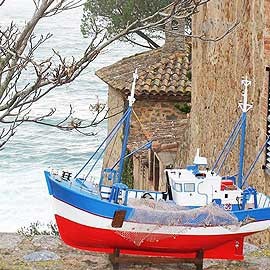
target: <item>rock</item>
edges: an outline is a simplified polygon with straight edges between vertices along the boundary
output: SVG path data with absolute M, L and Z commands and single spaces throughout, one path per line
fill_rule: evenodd
M 47 235 L 36 235 L 32 240 L 32 244 L 36 247 L 42 247 L 44 249 L 53 249 L 57 248 L 60 244 L 60 242 L 59 237 L 55 236 Z
M 39 251 L 28 254 L 23 257 L 24 260 L 30 262 L 42 261 L 57 260 L 60 258 L 56 253 L 45 250 L 41 251 Z
M 258 251 L 261 249 L 255 245 L 245 242 L 244 243 L 244 256 L 249 254 L 250 253 L 257 251 Z
M 0 249 L 14 249 L 20 244 L 23 239 L 23 237 L 17 234 L 11 233 L 1 233 L 0 236 Z

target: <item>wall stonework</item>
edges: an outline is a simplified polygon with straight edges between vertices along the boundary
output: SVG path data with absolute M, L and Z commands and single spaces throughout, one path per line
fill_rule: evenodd
M 213 42 L 208 42 L 197 39 L 193 39 L 192 58 L 192 102 L 190 138 L 191 143 L 189 155 L 190 161 L 194 155 L 194 148 L 200 147 L 203 155 L 210 158 L 208 163 L 213 164 L 214 159 L 222 147 L 240 114 L 237 104 L 241 97 L 241 78 L 246 75 L 252 81 L 252 85 L 249 89 L 249 101 L 254 107 L 248 114 L 248 125 L 247 136 L 245 172 L 254 159 L 266 137 L 267 83 L 265 69 L 270 63 L 269 52 L 270 14 L 270 0 L 261 1 L 253 0 L 248 1 L 240 0 L 213 0 L 203 6 L 193 19 L 193 34 L 213 39 L 223 35 L 236 21 L 240 22 L 232 32 L 219 41 Z M 270 178 L 261 168 L 265 161 L 263 156 L 258 163 L 254 172 L 249 179 L 249 184 L 253 184 L 261 191 L 270 192 Z M 234 152 L 230 157 L 230 162 L 226 169 L 237 172 L 238 158 Z
M 186 144 L 188 131 L 189 115 L 180 111 L 176 106 L 176 102 L 172 101 L 160 101 L 138 100 L 134 105 L 134 110 L 142 124 L 139 124 L 138 120 L 133 116 L 131 124 L 131 128 L 130 135 L 131 141 L 141 141 L 146 139 L 153 139 L 154 141 L 153 147 L 155 152 L 156 157 L 159 161 L 159 190 L 165 191 L 166 187 L 166 184 L 164 171 L 167 165 L 173 164 L 175 166 L 179 166 L 179 164 L 186 164 L 187 153 L 188 145 Z M 146 157 L 133 157 L 140 166 L 133 166 L 141 169 L 134 171 L 134 179 L 136 187 L 154 189 L 154 181 L 149 181 L 149 169 L 144 163 L 149 164 L 150 160 L 149 155 Z
M 137 100 L 132 107 L 138 118 L 133 114 L 131 118 L 131 124 L 129 140 L 129 148 L 134 149 L 142 145 L 148 140 L 154 140 L 153 145 L 156 157 L 159 161 L 159 188 L 165 190 L 166 183 L 165 181 L 164 170 L 166 166 L 173 163 L 177 165 L 186 163 L 187 144 L 186 144 L 188 129 L 189 115 L 180 111 L 176 106 L 177 102 L 164 100 L 161 101 L 145 99 L 147 100 Z M 134 187 L 140 189 L 150 189 L 154 190 L 155 184 L 153 180 L 151 182 L 150 171 L 151 153 L 149 149 L 148 151 L 137 154 L 133 157 L 134 179 Z M 104 156 L 103 167 L 111 167 L 119 158 L 121 149 L 122 137 L 122 128 L 116 137 L 109 146 L 106 151 Z M 124 102 L 125 98 L 116 90 L 110 86 L 108 96 L 108 104 L 110 115 L 120 111 L 124 108 Z M 108 124 L 108 133 L 114 126 L 123 114 L 120 114 L 109 119 Z

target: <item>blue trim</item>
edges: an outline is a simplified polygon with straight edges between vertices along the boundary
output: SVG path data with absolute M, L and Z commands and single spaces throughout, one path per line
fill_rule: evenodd
M 114 203 L 111 203 L 106 200 L 102 200 L 98 193 L 92 193 L 87 189 L 83 189 L 80 185 L 79 181 L 70 182 L 64 181 L 58 182 L 49 172 L 45 172 L 46 179 L 49 191 L 55 198 L 68 204 L 81 210 L 89 213 L 107 218 L 113 219 L 115 211 L 120 210 L 126 210 L 126 215 L 125 219 L 126 221 L 131 219 L 134 213 L 134 208 Z M 242 221 L 248 218 L 253 218 L 257 221 L 270 220 L 270 207 L 242 210 L 238 210 L 239 208 L 237 204 L 234 204 L 230 212 L 236 216 L 239 221 Z M 198 208 L 199 207 L 189 206 L 190 209 Z
M 187 170 L 191 171 L 194 175 L 198 173 L 199 173 L 199 166 L 196 164 L 192 165 L 187 165 L 186 168 Z
M 52 195 L 53 194 L 52 189 L 50 178 L 50 173 L 47 171 L 44 172 L 46 181 L 49 194 L 50 195 Z
M 71 186 L 70 182 L 63 181 L 59 182 L 53 179 L 49 172 L 45 172 L 46 180 L 50 187 L 51 195 L 57 199 L 86 212 L 108 218 L 113 219 L 115 211 L 120 210 L 126 210 L 126 220 L 131 216 L 133 212 L 133 208 L 118 204 L 110 203 L 107 201 L 100 198 L 99 194 L 92 193 L 86 190 L 82 189 L 80 185 L 73 181 Z
M 243 112 L 241 117 L 242 121 L 241 133 L 240 144 L 239 161 L 239 166 L 238 179 L 238 183 L 237 183 L 239 188 L 242 188 L 243 175 L 244 165 L 244 156 L 245 146 L 246 128 L 246 112 Z

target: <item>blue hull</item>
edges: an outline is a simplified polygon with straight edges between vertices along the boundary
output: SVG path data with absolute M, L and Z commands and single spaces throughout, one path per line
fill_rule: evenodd
M 113 218 L 115 211 L 121 210 L 125 210 L 127 219 L 132 215 L 133 209 L 127 206 L 116 204 L 110 203 L 106 200 L 102 200 L 99 194 L 91 193 L 92 192 L 82 190 L 78 185 L 78 187 L 74 186 L 71 187 L 69 182 L 63 181 L 59 182 L 54 179 L 49 172 L 45 171 L 45 175 L 48 188 L 50 194 L 57 199 L 84 211 L 97 215 L 108 218 Z
M 102 199 L 98 193 L 91 193 L 88 189 L 83 189 L 78 185 L 74 184 L 70 184 L 71 182 L 64 181 L 58 182 L 49 172 L 45 171 L 45 175 L 48 188 L 50 194 L 57 199 L 75 207 L 79 209 L 93 214 L 107 218 L 113 219 L 114 217 L 115 211 L 124 210 L 126 211 L 125 221 L 133 217 L 134 209 L 131 207 L 119 204 L 112 203 L 107 200 Z M 264 207 L 266 208 L 249 209 L 243 210 L 231 211 L 232 214 L 235 215 L 240 222 L 245 221 L 251 220 L 258 221 L 270 220 L 270 207 Z

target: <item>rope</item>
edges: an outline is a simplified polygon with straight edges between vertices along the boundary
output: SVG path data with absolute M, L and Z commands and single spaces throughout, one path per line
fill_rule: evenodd
M 242 184 L 241 188 L 243 187 L 246 182 L 246 181 L 250 175 L 254 168 L 257 162 L 261 155 L 269 140 L 269 136 L 267 136 L 267 138 L 262 146 L 255 159 L 251 165 L 245 177 L 244 178 L 243 184 Z
M 94 153 L 87 161 L 84 165 L 78 172 L 75 176 L 74 178 L 78 178 L 77 177 L 84 169 L 89 163 L 101 148 L 106 141 L 110 138 L 110 142 L 113 136 L 118 130 L 122 124 L 125 120 L 128 114 L 127 115 L 127 111 L 126 111 L 123 116 L 117 123 L 111 131 L 103 141 Z M 104 148 L 106 149 L 108 145 L 107 143 L 107 146 Z
M 127 154 L 124 158 L 125 159 L 131 156 L 135 153 L 145 148 L 145 149 L 149 149 L 151 147 L 152 143 L 151 141 L 148 142 L 142 145 L 136 149 L 131 152 L 132 153 Z M 111 169 L 114 169 L 116 165 L 120 162 L 120 158 L 112 167 Z
M 149 135 L 145 132 L 145 129 L 143 125 L 138 116 L 132 108 L 132 111 L 141 128 L 144 136 L 145 136 L 146 140 L 149 141 L 149 137 L 148 139 Z
M 240 125 L 241 118 L 241 116 L 235 125 L 228 138 L 221 152 L 215 162 L 211 170 L 212 171 L 214 171 L 223 155 L 225 152 L 227 147 L 231 141 L 232 138 L 235 134 L 236 128 L 237 130 L 239 123 Z
M 117 129 L 114 128 L 114 132 L 112 133 L 111 134 L 110 138 L 108 138 L 107 144 L 105 148 L 102 150 L 97 159 L 88 172 L 85 178 L 85 179 L 88 178 L 88 177 L 92 171 L 103 154 L 112 140 L 115 136 L 121 126 L 128 116 L 128 113 L 126 113 L 126 114 L 122 119 L 122 121 L 120 121 L 116 124 L 119 125 Z
M 235 142 L 238 135 L 243 124 L 243 122 L 241 122 L 241 124 L 237 127 L 236 131 L 231 138 L 230 143 L 228 146 L 227 152 L 226 153 L 217 171 L 217 174 L 219 174 L 219 173 L 222 168 L 224 164 L 227 159 L 228 155 L 230 152 Z

